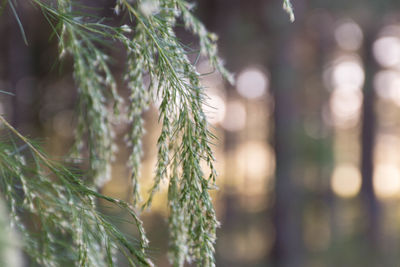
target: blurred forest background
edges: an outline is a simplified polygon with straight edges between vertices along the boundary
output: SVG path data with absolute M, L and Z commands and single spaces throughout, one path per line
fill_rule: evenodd
M 197 14 L 210 30 L 220 35 L 219 47 L 229 69 L 236 74 L 237 84 L 231 87 L 201 58 L 196 62 L 209 98 L 206 108 L 213 130 L 217 137 L 215 151 L 219 172 L 219 191 L 213 192 L 218 217 L 221 222 L 216 249 L 217 267 L 262 266 L 292 267 L 359 266 L 399 266 L 400 259 L 400 1 L 380 0 L 308 0 L 293 0 L 297 20 L 291 24 L 279 0 L 203 0 L 197 2 Z M 57 41 L 50 39 L 51 29 L 42 14 L 27 1 L 19 1 L 18 11 L 29 42 L 26 46 L 12 12 L 4 12 L 0 18 L 0 90 L 12 92 L 14 96 L 0 95 L 0 111 L 24 134 L 41 141 L 49 154 L 61 159 L 66 155 L 73 141 L 74 116 L 76 89 L 72 78 L 70 58 L 60 64 L 58 60 Z M 143 214 L 157 266 L 168 266 L 167 256 L 166 191 L 154 201 L 154 210 Z M 122 141 L 126 130 L 122 126 L 118 131 L 119 152 L 113 167 L 113 179 L 101 191 L 106 194 L 129 200 L 129 171 L 123 163 L 130 153 Z M 150 187 L 156 160 L 156 141 L 159 130 L 157 123 L 157 107 L 153 107 L 144 114 L 146 121 L 145 150 L 142 179 L 144 192 Z M 83 1 L 94 7 L 97 14 L 111 16 L 114 1 Z M 124 53 L 122 48 L 112 49 L 114 73 L 122 73 Z M 196 39 L 182 29 L 177 29 L 182 42 L 196 49 Z M 109 210 L 104 210 L 114 216 L 125 216 Z M 126 91 L 121 78 L 120 92 Z M 122 224 L 128 233 L 131 226 Z

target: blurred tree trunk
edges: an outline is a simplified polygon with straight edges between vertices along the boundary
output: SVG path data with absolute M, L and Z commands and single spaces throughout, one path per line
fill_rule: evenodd
M 296 25 L 283 22 L 289 19 L 286 17 L 280 18 L 272 17 L 271 25 L 272 29 L 271 41 L 273 54 L 270 60 L 271 83 L 271 87 L 274 99 L 274 131 L 273 135 L 276 160 L 275 181 L 275 200 L 273 210 L 276 237 L 272 255 L 274 265 L 280 267 L 292 267 L 303 266 L 302 218 L 301 195 L 300 196 L 299 176 L 301 172 L 297 172 L 298 165 L 297 159 L 296 136 L 299 124 L 299 118 L 297 98 L 301 85 L 297 84 L 298 69 L 296 70 L 297 65 L 295 52 L 296 40 Z M 296 5 L 297 15 L 303 10 L 304 1 L 297 1 Z M 275 10 L 281 7 L 277 5 Z
M 330 238 L 330 244 L 335 244 L 338 240 L 339 232 L 338 209 L 336 201 L 336 197 L 333 191 L 330 183 L 333 165 L 334 165 L 333 128 L 329 126 L 324 118 L 324 113 L 330 93 L 325 86 L 323 80 L 324 72 L 326 69 L 326 64 L 329 60 L 331 52 L 335 50 L 336 46 L 334 38 L 334 20 L 332 15 L 325 10 L 315 11 L 312 21 L 309 23 L 311 32 L 315 35 L 316 47 L 315 51 L 316 57 L 316 68 L 312 71 L 317 77 L 319 89 L 311 91 L 314 97 L 318 97 L 316 111 L 318 117 L 319 137 L 319 143 L 318 152 L 313 162 L 318 164 L 318 174 L 319 184 L 317 196 L 313 201 L 317 203 L 319 202 L 324 203 L 320 212 L 326 215 L 328 219 Z M 335 263 L 328 262 L 328 266 L 336 266 Z
M 291 85 L 293 77 L 283 77 L 279 78 L 284 73 L 289 76 L 290 61 L 287 57 L 290 52 L 287 46 L 290 46 L 290 41 L 282 47 L 280 52 L 278 52 L 271 69 L 271 84 L 274 91 L 275 108 L 274 113 L 275 130 L 274 131 L 274 146 L 276 158 L 275 192 L 274 219 L 276 234 L 276 238 L 272 256 L 273 256 L 276 266 L 289 267 L 301 266 L 301 229 L 300 225 L 301 217 L 297 189 L 294 185 L 294 173 L 295 165 L 294 160 L 295 156 L 294 147 L 294 122 L 295 118 L 294 97 L 293 92 L 289 89 L 294 88 L 294 84 Z
M 375 141 L 376 123 L 376 117 L 374 109 L 375 98 L 375 94 L 373 86 L 373 78 L 378 68 L 372 53 L 372 45 L 377 35 L 377 32 L 374 25 L 365 32 L 365 44 L 363 57 L 365 66 L 365 76 L 366 78 L 363 93 L 362 122 L 361 145 L 361 166 L 362 182 L 361 193 L 363 206 L 366 219 L 365 222 L 365 238 L 366 236 L 369 251 L 376 255 L 379 254 L 380 245 L 382 240 L 380 240 L 381 230 L 381 226 L 380 217 L 381 213 L 378 200 L 375 194 L 373 184 L 373 175 L 374 169 L 373 158 Z

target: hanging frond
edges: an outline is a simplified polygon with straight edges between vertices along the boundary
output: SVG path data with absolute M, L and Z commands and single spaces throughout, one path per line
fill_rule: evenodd
M 158 141 L 158 159 L 154 184 L 150 192 L 150 196 L 144 204 L 145 208 L 150 206 L 154 195 L 159 189 L 161 181 L 165 179 L 169 181 L 171 187 L 169 196 L 171 244 L 172 254 L 171 260 L 175 266 L 183 266 L 184 260 L 190 261 L 194 260 L 201 266 L 214 266 L 214 251 L 215 234 L 218 224 L 208 190 L 214 187 L 216 172 L 213 164 L 214 160 L 209 142 L 213 137 L 209 131 L 206 119 L 202 107 L 204 100 L 204 92 L 199 80 L 199 75 L 188 57 L 187 52 L 176 36 L 174 30 L 177 19 L 183 14 L 188 28 L 192 29 L 194 33 L 199 35 L 201 42 L 201 51 L 209 56 L 216 68 L 223 69 L 221 62 L 217 60 L 215 47 L 204 27 L 191 14 L 185 3 L 181 1 L 157 1 L 158 6 L 150 11 L 142 7 L 147 1 L 140 1 L 136 8 L 127 1 L 123 0 L 120 2 L 137 24 L 136 34 L 145 37 L 148 44 L 139 56 L 139 62 L 146 62 L 144 55 L 152 59 L 152 64 L 144 65 L 145 69 L 155 80 L 152 90 L 157 91 L 155 98 L 160 99 L 159 112 L 159 120 L 162 125 L 161 133 Z M 211 171 L 209 177 L 206 178 L 200 165 L 204 159 Z M 130 46 L 135 47 L 135 43 Z
M 15 232 L 15 230 L 10 227 L 10 222 L 6 208 L 3 202 L 3 197 L 1 194 L 0 201 L 0 266 L 4 266 L 23 267 L 23 259 L 19 241 L 18 237 Z
M 0 142 L 0 184 L 10 212 L 12 225 L 17 229 L 22 236 L 25 252 L 30 256 L 31 260 L 42 266 L 73 266 L 77 264 L 81 266 L 116 266 L 116 251 L 122 251 L 132 266 L 153 266 L 152 262 L 145 255 L 148 244 L 142 224 L 130 205 L 120 200 L 105 196 L 85 185 L 79 175 L 57 163 L 50 160 L 33 144 L 19 133 L 0 115 L 0 121 L 16 138 L 20 139 L 26 149 L 22 151 L 12 143 Z M 136 225 L 140 235 L 139 240 L 136 244 L 129 241 L 96 207 L 96 202 L 99 198 L 131 214 L 132 223 Z
M 127 69 L 125 77 L 129 91 L 130 90 L 128 119 L 132 124 L 127 139 L 132 148 L 132 151 L 129 159 L 129 163 L 132 170 L 133 199 L 135 205 L 140 203 L 141 199 L 140 194 L 140 186 L 139 181 L 140 175 L 141 157 L 143 156 L 142 139 L 145 133 L 144 126 L 144 121 L 141 114 L 150 106 L 151 96 L 149 88 L 145 86 L 144 77 L 147 66 L 154 64 L 152 58 L 147 54 L 147 41 L 146 37 L 141 31 L 137 31 L 132 40 L 126 39 L 125 45 L 128 49 Z
M 61 58 L 69 54 L 73 60 L 73 75 L 78 88 L 79 113 L 76 134 L 76 158 L 83 158 L 88 150 L 90 167 L 89 175 L 97 187 L 101 187 L 110 177 L 111 164 L 115 150 L 112 116 L 117 114 L 123 103 L 117 92 L 115 79 L 110 69 L 108 52 L 115 42 L 122 43 L 127 49 L 125 80 L 130 93 L 127 116 L 131 125 L 126 140 L 133 149 L 128 163 L 132 171 L 133 197 L 135 206 L 141 202 L 139 191 L 140 164 L 143 151 L 141 140 L 144 134 L 144 123 L 142 115 L 152 102 L 158 108 L 161 131 L 157 142 L 158 152 L 154 183 L 142 206 L 148 209 L 163 180 L 169 183 L 168 195 L 169 221 L 171 241 L 170 258 L 174 266 L 183 266 L 185 262 L 195 261 L 198 266 L 215 267 L 214 246 L 218 224 L 209 191 L 215 188 L 216 172 L 210 142 L 214 137 L 208 128 L 206 117 L 202 109 L 204 101 L 204 89 L 200 83 L 199 74 L 188 56 L 191 51 L 181 43 L 175 32 L 179 20 L 183 21 L 186 28 L 199 38 L 199 53 L 208 57 L 211 65 L 223 75 L 229 82 L 233 83 L 233 77 L 225 68 L 222 61 L 218 56 L 216 35 L 207 31 L 205 27 L 193 14 L 193 4 L 183 0 L 140 0 L 136 1 L 116 0 L 115 13 L 125 12 L 130 19 L 130 25 L 109 26 L 104 18 L 81 14 L 81 5 L 75 5 L 75 1 L 65 0 L 48 1 L 30 0 L 42 9 L 58 38 Z M 52 258 L 60 247 L 55 236 L 49 236 L 45 230 L 40 238 L 46 242 L 29 241 L 34 240 L 19 221 L 17 208 L 22 207 L 24 212 L 37 213 L 40 226 L 50 229 L 57 235 L 70 235 L 75 245 L 64 259 L 74 260 L 85 266 L 100 266 L 105 262 L 113 262 L 112 252 L 119 247 L 134 255 L 133 260 L 142 264 L 151 264 L 145 256 L 146 243 L 144 233 L 138 250 L 125 244 L 124 238 L 99 215 L 94 204 L 94 198 L 104 198 L 118 206 L 133 211 L 125 204 L 105 197 L 83 185 L 81 181 L 65 168 L 55 166 L 33 146 L 29 145 L 37 165 L 30 173 L 18 155 L 4 154 L 4 158 L 19 166 L 21 171 L 4 168 L 4 177 L 20 176 L 15 182 L 25 187 L 23 197 L 18 203 L 10 205 L 15 221 L 22 227 L 20 231 L 26 236 L 31 255 L 40 263 L 51 266 L 57 264 L 57 258 Z M 58 225 L 52 223 L 53 218 L 60 220 L 66 216 L 72 221 Z M 47 182 L 54 176 L 62 186 Z M 200 167 L 205 162 L 208 168 L 207 173 Z M 140 232 L 144 232 L 139 221 L 135 216 Z M 17 196 L 9 192 L 9 201 Z M 105 252 L 94 255 L 96 249 Z M 42 187 L 41 191 L 35 192 L 35 187 Z M 41 255 L 32 255 L 36 251 L 41 251 Z M 54 206 L 51 213 L 46 208 Z M 16 180 L 7 178 L 8 183 Z
M 283 0 L 283 8 L 289 15 L 290 21 L 293 22 L 295 21 L 295 17 L 293 7 L 290 1 L 291 0 Z

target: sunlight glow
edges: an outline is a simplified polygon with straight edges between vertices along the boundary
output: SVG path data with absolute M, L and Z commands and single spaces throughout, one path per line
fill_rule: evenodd
M 374 155 L 375 164 L 384 163 L 388 163 L 394 165 L 400 165 L 400 150 L 398 149 L 400 146 L 400 138 L 394 134 L 383 134 L 379 133 L 376 138 L 376 142 L 375 146 Z
M 345 50 L 349 50 L 353 51 L 359 49 L 362 43 L 363 39 L 363 34 L 361 29 L 358 24 L 351 20 L 345 20 L 340 22 L 338 26 L 336 28 L 334 33 L 336 41 L 341 48 Z
M 332 115 L 333 123 L 335 125 L 342 128 L 348 128 L 354 126 L 358 121 L 360 116 L 362 104 L 362 100 L 363 96 L 360 90 L 354 90 L 354 88 L 344 87 L 337 87 L 332 93 L 330 99 L 330 107 Z
M 333 88 L 345 86 L 359 89 L 363 86 L 364 82 L 365 76 L 363 68 L 361 64 L 358 60 L 349 58 L 350 59 L 339 60 L 338 64 L 335 64 L 332 71 L 331 82 Z
M 374 174 L 374 188 L 376 193 L 378 197 L 385 198 L 389 198 L 394 197 L 400 193 L 400 171 L 398 166 L 394 164 L 383 163 L 377 165 Z
M 392 67 L 400 63 L 400 40 L 398 37 L 390 36 L 384 36 L 375 41 L 373 45 L 373 53 L 375 57 L 375 58 L 380 65 L 384 67 Z
M 226 108 L 225 117 L 222 123 L 223 128 L 224 128 L 229 131 L 237 131 L 241 130 L 245 127 L 246 123 L 246 111 L 245 107 L 242 102 L 235 100 L 237 101 L 231 101 L 226 104 Z
M 208 119 L 208 120 L 211 124 L 215 124 L 219 123 L 224 119 L 225 113 L 225 108 L 226 110 L 224 98 L 216 93 L 211 91 L 212 90 L 208 90 L 206 93 L 206 100 L 204 104 L 203 105 L 203 109 Z
M 334 193 L 343 198 L 348 198 L 356 196 L 359 192 L 361 187 L 361 176 L 360 172 L 357 167 L 350 164 L 343 164 L 336 167 L 333 172 L 331 180 L 331 186 Z
M 376 141 L 375 149 L 374 154 L 375 169 L 374 174 L 374 186 L 376 193 L 379 197 L 384 198 L 398 197 L 400 194 L 400 170 L 399 166 L 400 162 L 400 154 L 398 149 L 400 145 L 400 138 L 396 134 L 392 133 L 393 134 L 378 134 Z
M 269 84 L 269 80 L 266 74 L 260 69 L 256 67 L 251 67 L 246 69 L 240 73 L 237 79 L 237 90 L 240 95 L 248 99 L 255 99 L 260 97 L 264 95 L 268 88 Z
M 389 100 L 393 101 L 396 104 L 400 106 L 400 74 L 398 71 L 390 70 L 384 70 L 377 73 L 374 78 L 374 86 L 375 90 L 379 97 Z
M 331 118 L 327 121 L 340 128 L 349 128 L 355 126 L 359 120 L 362 103 L 362 94 L 361 89 L 364 83 L 365 75 L 362 65 L 359 59 L 354 55 L 344 57 L 340 57 L 329 67 L 324 71 L 324 81 L 326 85 L 332 89 L 332 93 L 330 97 L 329 108 L 331 112 Z
M 259 142 L 251 141 L 253 142 L 248 142 L 241 145 L 237 153 L 236 161 L 238 169 L 240 176 L 245 177 L 244 184 L 242 190 L 249 194 L 263 193 L 266 189 L 266 185 L 264 184 L 266 181 L 266 177 L 272 175 L 274 168 L 274 156 L 271 147 L 267 145 L 263 142 Z

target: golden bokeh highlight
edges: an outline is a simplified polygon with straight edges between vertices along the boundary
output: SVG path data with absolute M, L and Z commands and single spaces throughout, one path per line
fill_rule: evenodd
M 374 186 L 375 191 L 377 196 L 381 198 L 389 198 L 398 197 L 400 193 L 400 170 L 398 166 L 391 164 L 384 163 L 382 164 L 378 164 L 375 169 L 373 178 Z
M 343 164 L 336 166 L 333 172 L 331 179 L 331 186 L 334 193 L 339 196 L 344 198 L 348 198 L 355 197 L 359 193 L 361 186 L 361 175 L 359 170 L 356 166 L 349 164 Z

